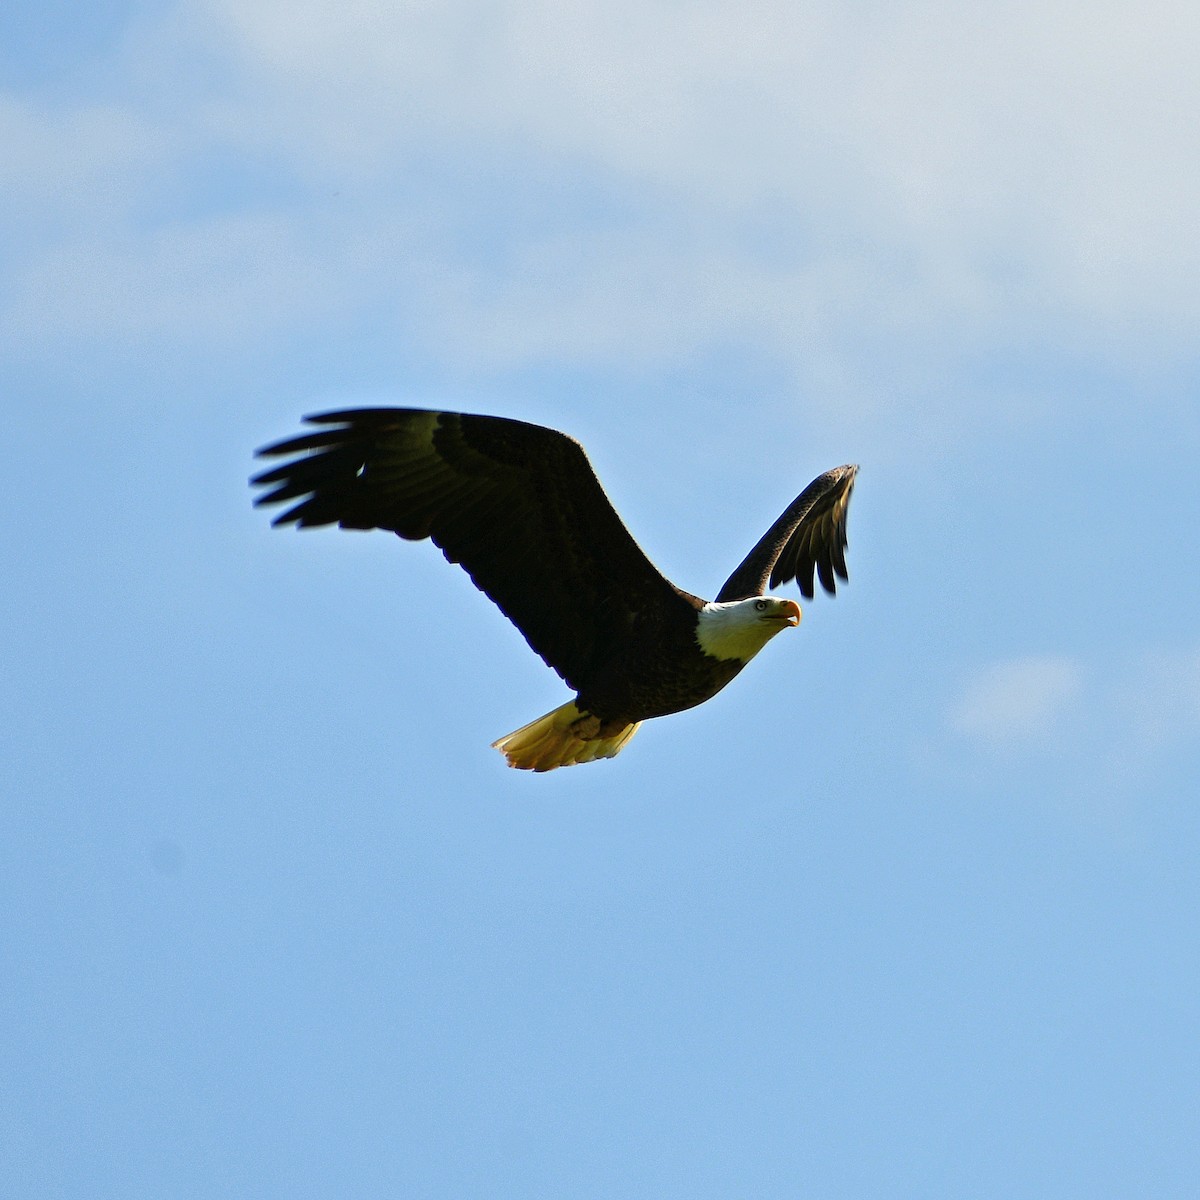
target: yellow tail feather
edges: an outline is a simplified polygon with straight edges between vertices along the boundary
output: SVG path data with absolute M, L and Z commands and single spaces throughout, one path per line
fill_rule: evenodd
M 493 748 L 500 750 L 511 767 L 542 772 L 558 768 L 615 756 L 632 737 L 641 722 L 626 725 L 610 735 L 599 736 L 600 721 L 592 715 L 581 711 L 572 700 L 493 743 Z

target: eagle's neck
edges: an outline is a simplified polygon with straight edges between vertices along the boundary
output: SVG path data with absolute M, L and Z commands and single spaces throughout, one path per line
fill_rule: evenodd
M 697 613 L 696 639 L 704 653 L 721 660 L 739 660 L 745 664 L 784 626 L 776 623 L 763 621 L 755 606 L 755 598 L 730 602 L 707 602 Z

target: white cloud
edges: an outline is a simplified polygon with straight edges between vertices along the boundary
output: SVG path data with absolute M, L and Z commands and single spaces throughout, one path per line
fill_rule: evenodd
M 1189 232 L 1200 183 L 1200 130 L 1186 115 L 1200 107 L 1200 83 L 1186 49 L 1200 33 L 1200 15 L 1177 5 L 1007 3 L 973 6 L 912 2 L 880 10 L 833 3 L 698 5 L 517 0 L 485 6 L 469 2 L 385 6 L 372 2 L 238 5 L 212 0 L 211 11 L 256 82 L 255 108 L 273 114 L 273 132 L 331 170 L 386 171 L 415 145 L 435 145 L 452 154 L 471 146 L 493 153 L 556 155 L 661 191 L 685 220 L 714 221 L 769 203 L 793 209 L 794 220 L 826 244 L 848 236 L 876 243 L 883 285 L 901 286 L 883 260 L 899 258 L 940 312 L 964 301 L 996 308 L 1015 302 L 1112 326 L 1187 312 L 1192 327 L 1200 317 L 1190 284 L 1200 261 Z
M 980 673 L 966 688 L 951 717 L 952 725 L 958 732 L 991 745 L 1014 745 L 1041 744 L 1050 740 L 1077 706 L 1083 692 L 1083 673 L 1076 661 L 1060 656 L 1030 656 L 993 664 Z
M 60 244 L 10 281 L 9 328 L 30 344 L 46 333 L 93 338 L 167 339 L 201 344 L 236 341 L 295 323 L 298 318 L 318 319 L 336 304 L 339 267 L 295 223 L 277 218 L 240 215 L 130 233 L 118 239 L 78 236 Z
M 1025 656 L 991 664 L 966 683 L 949 714 L 949 724 L 958 735 L 993 749 L 1022 750 L 1052 747 L 1069 758 L 1086 753 L 1097 768 L 1110 774 L 1125 776 L 1162 754 L 1200 742 L 1200 649 L 1188 646 L 1143 652 L 1124 661 L 1106 663 L 1103 671 L 1086 669 L 1080 661 L 1061 655 Z
M 736 339 L 791 367 L 815 390 L 870 406 L 873 385 L 898 395 L 954 374 L 956 358 L 980 347 L 1066 342 L 1125 360 L 1190 355 L 1200 330 L 1200 245 L 1191 234 L 1200 186 L 1200 81 L 1187 50 L 1200 30 L 1200 12 L 1171 4 L 987 2 L 970 8 L 929 0 L 882 6 L 749 0 L 745 5 L 531 0 L 383 3 L 378 0 L 185 0 L 171 18 L 130 38 L 124 96 L 50 108 L 13 100 L 0 110 L 0 125 L 19 152 L 3 181 L 33 212 L 52 194 L 58 223 L 23 252 L 17 292 L 4 316 L 27 336 L 148 324 L 157 334 L 236 333 L 228 298 L 296 327 L 374 303 L 410 315 L 431 345 L 486 369 L 553 359 L 667 360 Z M 162 197 L 233 156 L 299 184 L 298 196 L 237 202 L 220 214 L 172 212 Z M 354 199 L 343 207 L 313 202 L 338 191 Z
M 20 221 L 44 228 L 53 221 L 112 220 L 115 214 L 127 212 L 143 193 L 153 173 L 172 161 L 172 150 L 167 137 L 153 119 L 124 104 L 94 102 L 57 106 L 0 95 L 0 143 L 5 149 L 0 158 L 0 208 L 10 221 Z

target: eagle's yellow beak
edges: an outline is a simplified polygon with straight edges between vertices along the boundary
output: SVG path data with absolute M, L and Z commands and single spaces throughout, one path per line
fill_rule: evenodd
M 790 626 L 799 626 L 802 615 L 802 610 L 797 602 L 789 600 L 785 602 L 785 607 L 782 614 L 784 620 Z

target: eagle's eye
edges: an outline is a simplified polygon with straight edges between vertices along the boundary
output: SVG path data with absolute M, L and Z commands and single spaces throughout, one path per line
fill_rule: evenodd
M 758 599 L 755 604 L 755 609 L 760 612 L 765 611 L 768 607 L 768 602 L 764 599 Z

